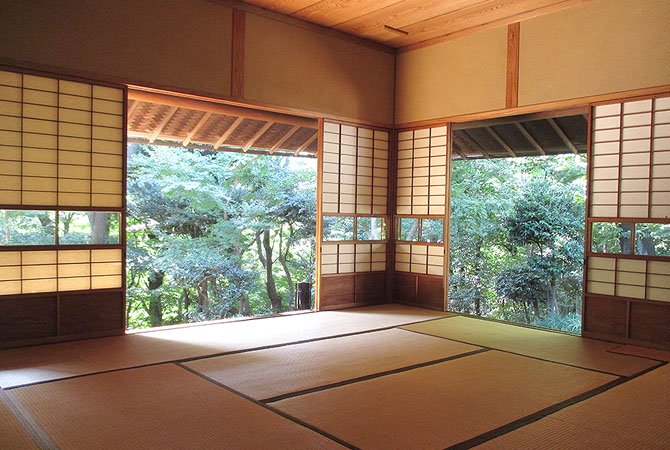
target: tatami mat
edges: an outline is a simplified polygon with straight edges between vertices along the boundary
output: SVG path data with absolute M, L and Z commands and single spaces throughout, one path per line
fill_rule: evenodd
M 610 352 L 622 354 L 631 356 L 635 356 L 652 359 L 660 361 L 670 362 L 670 351 L 666 351 L 655 349 L 636 346 L 630 345 L 624 345 L 613 348 Z
M 631 356 L 612 353 L 607 351 L 620 345 L 566 334 L 528 328 L 479 319 L 464 317 L 454 317 L 447 320 L 430 321 L 424 324 L 415 324 L 403 327 L 405 329 L 473 344 L 542 359 L 625 376 L 632 375 L 659 364 L 652 360 Z
M 272 404 L 282 410 L 363 449 L 439 449 L 459 443 L 612 381 L 617 377 L 600 373 L 495 351 L 482 353 L 416 369 L 279 401 Z
M 444 313 L 397 305 L 382 305 L 338 311 L 332 311 L 196 326 L 75 342 L 0 351 L 0 386 L 4 388 L 79 375 L 197 357 L 339 335 L 394 326 L 448 316 Z
M 9 407 L 4 402 L 3 397 L 0 393 L 0 449 L 7 450 L 27 450 L 38 449 L 38 447 L 25 430 L 19 421 L 14 415 Z
M 480 450 L 553 450 L 560 449 L 583 450 L 611 450 L 615 449 L 640 450 L 667 449 L 668 447 L 655 447 L 646 445 L 629 438 L 614 435 L 595 430 L 589 429 L 547 417 L 473 448 Z
M 556 419 L 625 438 L 633 438 L 651 448 L 670 448 L 670 420 L 668 416 L 670 409 L 670 365 L 666 365 L 594 397 L 564 409 L 550 416 Z
M 289 448 L 296 449 L 342 448 L 339 444 L 313 431 L 209 382 L 173 364 L 162 365 L 78 378 L 17 389 L 13 391 L 27 409 L 42 425 L 60 448 L 69 450 L 84 449 L 179 449 L 194 448 L 251 449 Z
M 185 365 L 215 380 L 260 400 L 391 370 L 446 358 L 480 349 L 474 346 L 397 329 L 387 330 L 314 342 L 193 361 Z

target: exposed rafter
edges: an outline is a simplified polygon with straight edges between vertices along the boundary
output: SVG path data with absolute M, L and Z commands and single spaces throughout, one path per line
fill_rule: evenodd
M 548 119 L 549 123 L 554 130 L 559 136 L 563 142 L 575 155 L 578 151 L 571 141 L 560 127 L 553 118 Z
M 491 157 L 486 150 L 475 140 L 470 135 L 468 130 L 463 129 L 465 130 L 461 130 L 460 136 L 465 142 L 466 147 L 472 148 L 475 151 L 479 150 L 479 151 L 485 159 Z
M 516 123 L 514 124 L 515 126 L 519 131 L 531 144 L 535 149 L 543 155 L 546 155 L 546 152 L 542 147 L 525 128 L 522 123 Z
M 506 150 L 509 155 L 513 157 L 517 156 L 510 146 L 490 127 L 485 127 L 485 129 L 494 139 L 499 144 Z
M 303 151 L 309 147 L 317 138 L 318 133 L 314 133 L 311 137 L 294 152 L 295 157 L 296 156 Z
M 296 125 L 291 128 L 284 136 L 282 136 L 278 142 L 273 145 L 269 151 L 270 155 L 276 151 L 281 148 L 282 145 L 290 138 L 300 129 L 300 127 Z
M 265 132 L 275 123 L 271 121 L 268 121 L 242 148 L 243 152 L 245 152 L 254 145 L 259 138 L 265 134 Z
M 177 111 L 179 107 L 175 106 L 172 106 L 156 128 L 152 133 L 149 138 L 149 142 L 152 143 L 156 140 L 163 130 L 168 123 Z
M 127 117 L 131 117 L 139 105 L 141 103 L 138 101 L 132 101 L 132 103 L 129 107 L 127 111 Z
M 244 120 L 244 117 L 238 117 L 214 144 L 214 150 L 218 150 L 219 148 L 231 135 Z
M 207 121 L 209 120 L 213 113 L 209 112 L 208 112 L 203 115 L 203 116 L 189 133 L 182 143 L 182 146 L 186 146 L 190 143 L 192 139 Z

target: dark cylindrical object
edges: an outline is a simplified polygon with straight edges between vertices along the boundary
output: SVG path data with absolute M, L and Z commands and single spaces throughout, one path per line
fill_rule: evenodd
M 296 292 L 296 309 L 301 310 L 306 310 L 311 308 L 311 284 L 307 282 L 298 282 Z

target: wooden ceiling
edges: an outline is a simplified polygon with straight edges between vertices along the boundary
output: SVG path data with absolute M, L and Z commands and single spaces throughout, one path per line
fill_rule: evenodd
M 502 26 L 532 17 L 567 8 L 590 0 L 242 0 L 246 3 L 387 45 L 396 48 L 406 47 L 450 37 L 457 37 L 487 28 Z
M 258 154 L 268 154 L 316 157 L 318 144 L 317 139 L 317 120 L 257 110 L 229 105 L 149 92 L 130 90 L 128 96 L 128 141 L 140 143 L 210 150 L 220 150 Z

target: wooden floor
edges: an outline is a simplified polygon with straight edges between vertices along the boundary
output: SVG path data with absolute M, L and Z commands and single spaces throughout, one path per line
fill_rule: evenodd
M 150 332 L 71 343 L 0 351 L 0 449 L 169 449 L 192 448 L 277 449 L 342 448 L 385 449 L 504 448 L 670 449 L 670 432 L 667 415 L 670 410 L 670 364 L 666 353 L 396 305 L 384 305 L 343 311 L 314 313 Z

